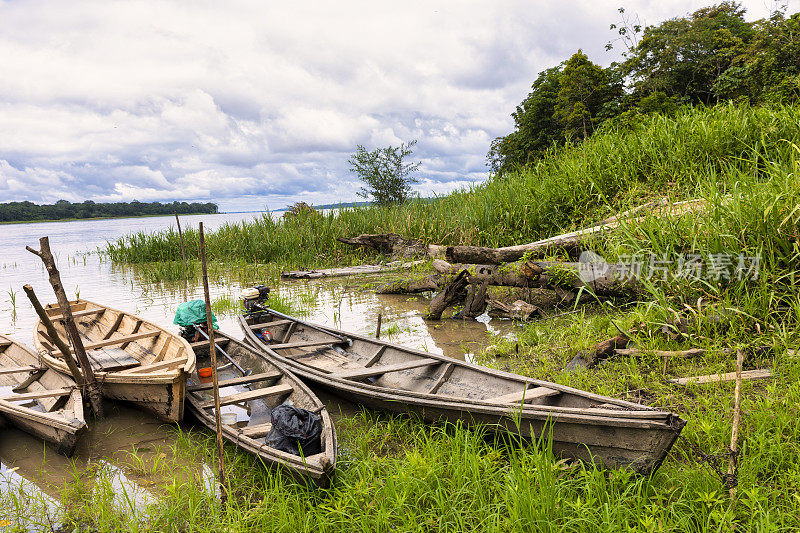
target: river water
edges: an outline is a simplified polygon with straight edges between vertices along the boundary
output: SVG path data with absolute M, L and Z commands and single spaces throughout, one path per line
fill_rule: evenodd
M 79 297 L 135 314 L 165 326 L 171 325 L 176 307 L 181 302 L 202 297 L 202 285 L 195 283 L 164 284 L 150 281 L 135 268 L 115 265 L 96 252 L 108 242 L 134 231 L 157 231 L 175 225 L 174 217 L 138 218 L 0 225 L 0 331 L 23 343 L 31 344 L 36 315 L 22 290 L 24 283 L 33 286 L 43 304 L 56 301 L 39 258 L 25 250 L 26 245 L 38 250 L 40 237 L 48 235 L 68 298 Z M 0 429 L 0 493 L 14 491 L 30 496 L 35 493 L 40 505 L 57 507 L 60 494 L 66 482 L 77 477 L 105 475 L 124 497 L 125 505 L 143 504 L 154 497 L 142 487 L 156 482 L 142 466 L 158 462 L 163 454 L 159 450 L 169 447 L 176 438 L 176 430 L 126 405 L 114 404 L 105 420 L 92 423 L 89 433 L 84 437 L 74 458 L 63 458 L 34 438 L 13 428 Z M 507 335 L 511 326 L 503 323 L 444 321 L 430 325 L 421 318 L 428 303 L 425 298 L 396 295 L 375 295 L 373 290 L 364 288 L 363 278 L 338 278 L 326 280 L 280 282 L 272 292 L 288 301 L 310 321 L 364 334 L 375 334 L 378 312 L 382 313 L 384 337 L 403 345 L 463 359 L 489 342 L 492 335 Z M 212 301 L 227 300 L 235 304 L 218 314 L 221 329 L 238 338 L 243 337 L 235 323 L 236 298 L 242 288 L 233 274 L 213 277 L 210 289 Z M 251 213 L 181 216 L 181 227 L 196 226 L 201 220 L 208 232 L 227 222 L 241 222 L 260 215 Z M 353 410 L 345 403 L 326 397 L 331 413 Z M 135 450 L 137 466 L 131 466 L 129 459 Z

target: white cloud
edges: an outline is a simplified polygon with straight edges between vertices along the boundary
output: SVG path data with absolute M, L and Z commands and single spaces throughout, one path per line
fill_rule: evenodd
M 511 112 L 527 93 L 538 72 L 556 64 L 581 47 L 594 61 L 607 64 L 617 57 L 602 47 L 613 35 L 607 27 L 618 20 L 617 2 L 578 0 L 570 2 L 477 1 L 339 2 L 187 2 L 156 0 L 129 2 L 64 2 L 41 0 L 25 2 L 0 2 L 0 55 L 3 59 L 3 80 L 0 84 L 0 201 L 109 200 L 215 200 L 225 209 L 275 207 L 300 199 L 317 203 L 354 200 L 358 184 L 348 171 L 347 159 L 358 143 L 372 148 L 417 139 L 416 155 L 422 160 L 420 194 L 443 193 L 487 178 L 484 160 L 491 139 L 512 129 Z M 649 23 L 685 14 L 711 2 L 697 0 L 657 1 L 639 0 L 627 7 Z M 765 15 L 767 8 L 761 0 L 749 0 L 750 19 Z

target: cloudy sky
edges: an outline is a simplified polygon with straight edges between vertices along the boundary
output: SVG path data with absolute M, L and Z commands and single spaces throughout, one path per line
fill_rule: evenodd
M 711 4 L 711 0 L 441 1 L 174 2 L 168 0 L 129 2 L 0 1 L 0 201 L 163 201 L 180 200 L 215 201 L 226 211 L 279 208 L 297 200 L 317 204 L 357 200 L 358 180 L 348 172 L 347 159 L 359 143 L 370 149 L 418 139 L 415 156 L 421 163 L 419 192 L 423 195 L 442 193 L 487 179 L 485 156 L 491 140 L 512 130 L 511 114 L 541 70 L 553 66 L 581 48 L 596 62 L 606 65 L 618 57 L 604 48 L 621 4 L 649 25 Z M 773 3 L 768 0 L 745 0 L 749 19 L 764 17 Z M 800 0 L 790 0 L 790 12 L 797 11 Z

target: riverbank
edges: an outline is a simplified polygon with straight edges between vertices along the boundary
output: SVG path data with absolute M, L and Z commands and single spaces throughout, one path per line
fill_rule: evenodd
M 556 150 L 533 169 L 434 201 L 386 209 L 356 208 L 278 220 L 264 219 L 227 224 L 207 234 L 217 310 L 235 314 L 237 289 L 287 267 L 342 265 L 387 258 L 335 242 L 336 236 L 391 232 L 433 243 L 503 245 L 526 242 L 583 226 L 668 193 L 673 199 L 704 199 L 704 210 L 671 219 L 648 214 L 584 245 L 611 261 L 641 263 L 641 289 L 634 298 L 594 299 L 514 329 L 512 336 L 488 326 L 488 342 L 469 356 L 481 364 L 598 393 L 670 409 L 688 422 L 665 463 L 649 478 L 567 464 L 549 453 L 546 442 L 510 446 L 483 438 L 485 429 L 438 426 L 372 412 L 346 413 L 337 420 L 342 451 L 332 487 L 315 491 L 275 475 L 251 458 L 227 446 L 234 499 L 222 510 L 203 480 L 183 481 L 201 463 L 214 465 L 213 443 L 206 432 L 181 433 L 155 464 L 137 468 L 163 470 L 165 477 L 151 482 L 158 499 L 135 514 L 115 506 L 113 484 L 94 484 L 90 492 L 80 478 L 68 484 L 64 497 L 67 524 L 117 530 L 430 531 L 488 530 L 615 531 L 795 530 L 800 527 L 800 445 L 800 360 L 792 355 L 799 343 L 800 302 L 796 289 L 799 259 L 800 180 L 800 112 L 795 108 L 754 109 L 729 107 L 691 111 L 675 119 L 652 117 L 632 131 L 601 132 L 580 146 Z M 167 280 L 180 254 L 177 234 L 168 228 L 156 233 L 143 231 L 111 240 L 103 255 L 120 271 L 152 268 L 142 287 L 160 299 L 185 298 L 197 285 L 197 272 L 177 272 L 175 281 Z M 348 304 L 391 277 L 382 276 L 342 280 L 342 287 L 320 301 L 322 281 L 280 284 L 279 296 L 292 313 L 316 308 L 319 321 L 336 326 Z M 746 352 L 745 369 L 770 369 L 773 379 L 743 382 L 736 496 L 730 498 L 727 474 L 733 413 L 732 382 L 680 386 L 670 379 L 734 371 L 737 348 Z M 566 369 L 572 358 L 622 331 L 629 334 L 638 352 L 611 357 L 595 368 Z M 400 343 L 453 326 L 457 321 L 420 322 L 430 295 L 406 295 L 415 308 L 404 313 L 422 324 Z M 373 332 L 378 308 L 359 308 L 342 328 Z M 657 351 L 683 351 L 703 349 L 702 357 L 664 356 Z M 196 256 L 196 232 L 186 233 L 188 255 Z M 701 268 L 683 276 L 689 257 Z M 135 466 L 141 457 L 134 448 L 128 457 Z M 19 512 L 36 513 L 18 504 Z

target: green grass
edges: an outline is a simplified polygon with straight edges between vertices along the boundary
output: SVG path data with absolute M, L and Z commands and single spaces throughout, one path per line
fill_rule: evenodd
M 311 489 L 263 467 L 255 458 L 225 447 L 232 496 L 224 508 L 216 503 L 200 473 L 200 464 L 214 465 L 214 439 L 209 432 L 176 433 L 176 442 L 158 462 L 141 463 L 133 453 L 124 469 L 161 480 L 147 488 L 156 501 L 134 513 L 103 470 L 78 475 L 62 489 L 63 506 L 58 516 L 46 516 L 46 506 L 11 489 L 0 496 L 4 519 L 14 524 L 22 519 L 48 527 L 49 521 L 95 531 L 453 531 L 733 531 L 785 531 L 800 527 L 797 492 L 800 487 L 800 428 L 796 414 L 800 393 L 798 365 L 782 367 L 780 381 L 769 387 L 770 401 L 755 396 L 754 385 L 745 385 L 745 421 L 738 502 L 733 510 L 719 481 L 679 444 L 666 464 L 652 477 L 635 477 L 624 471 L 606 472 L 556 461 L 545 441 L 516 447 L 485 439 L 483 432 L 452 425 L 427 426 L 411 419 L 362 413 L 339 421 L 341 452 L 335 478 L 330 489 Z M 721 446 L 729 429 L 729 387 L 719 386 L 701 401 L 705 418 L 684 431 L 704 442 Z
M 334 213 L 230 224 L 206 236 L 214 280 L 237 276 L 250 283 L 287 267 L 351 264 L 374 258 L 374 254 L 336 243 L 335 238 L 361 233 L 393 232 L 435 243 L 499 246 L 527 242 L 589 224 L 629 207 L 666 195 L 673 199 L 705 198 L 708 211 L 666 219 L 652 217 L 625 225 L 588 245 L 613 262 L 635 255 L 676 261 L 682 254 L 697 254 L 707 262 L 715 253 L 761 257 L 758 279 L 649 279 L 635 300 L 598 302 L 569 314 L 526 325 L 513 340 L 498 338 L 492 348 L 475 356 L 483 364 L 612 396 L 627 398 L 672 410 L 688 421 L 681 440 L 652 479 L 567 465 L 551 456 L 545 442 L 516 448 L 484 440 L 481 430 L 426 425 L 410 419 L 365 413 L 338 422 L 342 451 L 334 485 L 328 490 L 311 490 L 266 471 L 254 459 L 227 449 L 235 498 L 222 510 L 200 484 L 179 482 L 187 476 L 168 466 L 158 490 L 165 496 L 141 517 L 110 511 L 108 501 L 70 498 L 66 520 L 101 530 L 434 531 L 790 531 L 800 529 L 800 411 L 800 360 L 787 355 L 798 344 L 800 253 L 800 107 L 756 108 L 723 106 L 688 111 L 674 119 L 652 116 L 631 130 L 604 130 L 582 145 L 555 149 L 532 168 L 434 201 L 389 208 L 346 208 Z M 733 371 L 735 360 L 721 349 L 762 345 L 773 347 L 770 354 L 747 358 L 746 368 L 772 368 L 774 381 L 744 383 L 738 499 L 734 508 L 720 480 L 695 457 L 689 442 L 710 453 L 722 453 L 729 444 L 732 414 L 732 383 L 681 388 L 667 383 L 671 377 Z M 565 367 L 575 354 L 617 333 L 617 327 L 630 332 L 638 347 L 673 350 L 700 347 L 710 350 L 703 358 L 664 361 L 654 356 L 612 358 L 595 369 L 567 372 Z M 135 233 L 108 245 L 106 253 L 119 263 L 158 263 L 179 257 L 178 234 L 170 230 L 158 234 Z M 202 437 L 181 434 L 174 454 L 213 461 L 213 442 L 204 432 Z M 660 329 L 679 313 L 691 317 L 693 323 L 684 339 L 671 340 Z M 197 233 L 185 232 L 189 254 L 197 255 Z M 36 515 L 35 507 L 9 506 Z
M 789 166 L 793 150 L 788 141 L 800 143 L 800 107 L 753 108 L 728 105 L 689 111 L 673 119 L 656 115 L 647 118 L 633 130 L 607 129 L 579 145 L 555 149 L 529 169 L 430 201 L 415 201 L 391 208 L 349 207 L 325 214 L 313 213 L 274 220 L 268 216 L 249 222 L 228 224 L 206 235 L 209 256 L 218 260 L 241 260 L 254 263 L 276 262 L 286 267 L 306 267 L 360 263 L 374 255 L 337 242 L 335 238 L 363 233 L 391 232 L 433 243 L 499 246 L 528 242 L 596 221 L 626 208 L 666 195 L 688 199 L 704 192 L 703 183 L 713 180 L 727 183 L 730 171 L 744 172 L 760 180 L 767 165 Z M 143 232 L 131 234 L 107 245 L 106 251 L 116 262 L 147 262 L 170 261 L 181 255 L 177 231 L 168 230 L 154 234 Z M 188 256 L 198 256 L 198 233 L 190 227 L 184 233 Z

